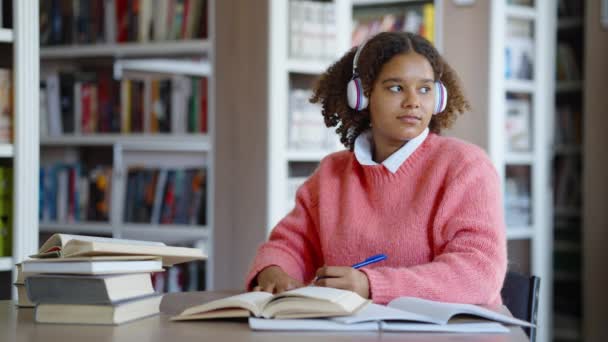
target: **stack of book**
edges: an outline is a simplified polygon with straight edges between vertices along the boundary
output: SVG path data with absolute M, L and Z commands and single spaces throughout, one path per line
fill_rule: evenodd
M 35 306 L 35 321 L 39 323 L 102 324 L 115 325 L 158 314 L 162 295 L 154 291 L 151 279 L 151 273 L 163 270 L 163 266 L 205 258 L 200 249 L 166 246 L 161 243 L 131 240 L 126 240 L 59 234 L 55 234 L 41 248 L 38 254 L 29 260 L 25 260 L 21 265 L 27 297 Z

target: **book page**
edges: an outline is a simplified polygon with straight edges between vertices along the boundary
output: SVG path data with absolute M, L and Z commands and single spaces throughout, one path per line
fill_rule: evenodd
M 531 326 L 531 324 L 522 320 L 509 316 L 495 312 L 477 305 L 454 303 L 439 302 L 411 297 L 400 297 L 390 302 L 387 306 L 397 309 L 430 317 L 438 324 L 447 324 L 450 319 L 456 315 L 462 314 L 471 315 L 501 323 L 517 325 L 527 327 Z
M 435 324 L 417 323 L 387 322 L 381 322 L 381 331 L 398 332 L 442 332 L 465 333 L 508 333 L 509 329 L 499 323 L 493 322 L 461 323 L 442 325 Z
M 252 330 L 285 331 L 359 331 L 378 331 L 378 322 L 369 322 L 349 325 L 326 319 L 267 319 L 251 317 L 249 319 L 249 325 Z
M 266 318 L 310 318 L 351 315 L 362 308 L 370 302 L 354 292 L 332 288 L 324 287 L 308 286 L 293 290 L 287 291 L 277 295 L 263 308 L 262 315 Z
M 365 322 L 391 320 L 391 321 L 422 322 L 426 324 L 436 321 L 433 318 L 423 315 L 411 312 L 395 309 L 387 306 L 376 304 L 370 304 L 358 312 L 352 315 L 331 318 L 331 320 L 345 324 L 351 324 Z
M 200 305 L 188 308 L 178 315 L 177 317 L 189 316 L 221 309 L 234 308 L 240 308 L 248 310 L 255 316 L 260 316 L 261 310 L 267 302 L 271 300 L 273 296 L 271 293 L 258 291 L 259 292 L 249 292 L 213 301 Z
M 355 300 L 359 302 L 359 297 L 362 301 L 366 301 L 360 296 L 353 292 L 334 288 L 313 286 L 307 286 L 280 293 L 282 294 L 275 295 L 272 301 L 276 301 L 288 297 L 295 297 L 310 298 L 335 303 L 340 303 Z
M 63 248 L 69 241 L 73 240 L 88 241 L 101 242 L 105 242 L 121 244 L 137 245 L 158 246 L 165 246 L 165 244 L 161 242 L 155 242 L 136 240 L 118 239 L 112 238 L 98 237 L 78 235 L 64 234 L 57 233 L 52 235 L 39 249 L 38 254 L 43 254 L 48 252 L 51 248 L 55 247 L 59 247 Z

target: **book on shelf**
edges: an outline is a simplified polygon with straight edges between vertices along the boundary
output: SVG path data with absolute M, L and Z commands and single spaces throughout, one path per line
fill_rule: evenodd
M 169 292 L 201 291 L 205 289 L 206 279 L 206 262 L 191 262 L 189 263 L 175 265 L 167 269 L 166 272 L 156 272 L 152 274 L 152 282 L 155 292 Z
M 557 45 L 556 68 L 556 79 L 559 81 L 579 81 L 582 79 L 581 72 L 579 65 L 578 59 L 574 50 L 571 44 L 563 42 L 559 42 Z
M 110 305 L 63 304 L 40 303 L 36 307 L 34 318 L 37 323 L 57 323 L 118 325 L 138 319 L 155 315 L 159 313 L 159 306 L 163 296 L 159 294 L 153 294 L 146 297 L 127 300 Z
M 12 14 L 13 12 L 12 7 L 12 3 L 13 1 L 4 0 L 0 0 L 0 28 L 11 28 L 13 27 Z
M 60 234 L 53 234 L 40 248 L 37 254 L 30 256 L 33 258 L 66 258 L 96 256 L 154 256 L 161 257 L 163 261 L 163 266 L 170 266 L 179 263 L 196 260 L 203 260 L 207 258 L 200 249 L 194 248 L 178 247 L 168 246 L 160 242 L 120 239 L 78 235 Z
M 520 227 L 527 226 L 531 223 L 532 213 L 532 203 L 530 185 L 530 167 L 526 165 L 509 165 L 506 170 L 505 189 L 504 201 L 505 211 L 505 218 L 507 226 Z
M 583 16 L 585 7 L 584 2 L 577 0 L 558 0 L 558 17 L 579 17 Z
M 95 275 L 91 276 L 56 274 L 43 274 L 29 275 L 25 281 L 29 300 L 36 303 L 79 304 L 114 304 L 120 301 L 127 300 L 150 295 L 155 293 L 149 273 L 128 273 L 113 275 Z
M 108 222 L 111 203 L 112 168 L 108 166 L 98 165 L 89 168 L 79 162 L 73 163 L 58 162 L 40 166 L 40 194 L 39 219 L 43 222 Z
M 11 256 L 12 254 L 13 218 L 13 168 L 4 166 L 0 168 L 0 256 Z
M 40 41 L 42 46 L 78 44 L 124 43 L 131 42 L 145 43 L 157 41 L 199 39 L 206 38 L 208 33 L 207 22 L 207 0 L 168 0 L 158 1 L 136 0 L 76 0 L 74 1 L 40 1 Z
M 206 216 L 207 176 L 206 169 L 159 169 L 138 167 L 128 169 L 124 216 L 124 221 L 134 223 L 165 224 L 206 225 Z
M 530 37 L 523 37 L 514 36 L 506 38 L 505 49 L 505 79 L 532 80 L 533 76 L 534 52 L 534 40 Z
M 269 318 L 294 318 L 339 316 L 352 314 L 368 305 L 370 301 L 353 292 L 334 288 L 309 286 L 287 291 L 276 295 L 266 292 L 250 292 L 228 297 L 188 308 L 178 315 L 171 318 L 171 320 L 178 321 L 224 318 L 247 317 L 251 316 Z
M 573 145 L 580 146 L 582 142 L 582 114 L 580 109 L 576 111 L 575 106 L 569 105 L 560 105 L 556 107 L 555 129 L 554 136 L 554 145 Z
M 392 31 L 405 31 L 420 34 L 428 40 L 434 42 L 435 38 L 434 23 L 435 9 L 433 3 L 426 3 L 422 4 L 418 3 L 410 4 L 405 3 L 392 6 L 360 6 L 353 9 L 353 17 L 352 45 L 357 46 L 364 42 L 366 39 L 381 32 Z
M 267 320 L 254 317 L 249 318 L 249 324 L 252 329 L 259 330 L 287 330 L 316 331 L 320 330 L 353 331 L 409 331 L 432 332 L 453 332 L 472 333 L 487 332 L 506 333 L 510 331 L 503 325 L 510 325 L 526 327 L 533 326 L 530 323 L 513 317 L 502 308 L 489 308 L 481 306 L 468 304 L 440 302 L 411 297 L 400 297 L 393 300 L 386 305 L 370 304 L 352 315 L 348 315 L 326 319 L 304 319 L 300 320 L 286 319 Z
M 0 68 L 0 144 L 11 143 L 13 131 L 12 127 L 13 119 L 13 79 L 12 70 Z
M 309 103 L 309 99 L 312 95 L 312 90 L 308 89 L 291 89 L 289 96 L 289 116 L 288 143 L 290 148 L 296 149 L 331 150 L 336 149 L 336 144 L 335 133 L 330 129 L 325 126 L 324 118 L 321 114 L 321 105 Z
M 74 71 L 49 70 L 41 83 L 41 121 L 40 130 L 41 136 L 61 136 L 65 134 L 87 135 L 101 133 L 145 133 L 149 134 L 164 133 L 182 134 L 197 133 L 208 133 L 208 78 L 192 77 L 179 75 L 171 76 L 160 76 L 149 73 L 142 73 L 137 76 L 116 80 L 112 79 L 111 69 L 104 67 L 97 67 Z
M 531 125 L 531 110 L 530 101 L 526 99 L 506 99 L 506 127 L 507 149 L 513 152 L 523 152 L 530 151 L 532 146 L 531 141 L 532 141 L 530 125 Z
M 581 160 L 580 156 L 573 156 L 571 157 L 562 157 L 554 159 L 554 205 L 558 208 L 580 208 L 582 201 L 582 194 L 581 190 L 582 186 L 582 174 Z M 559 211 L 555 211 L 559 214 Z
M 331 60 L 337 57 L 337 47 L 336 4 L 332 2 L 306 1 L 298 1 L 290 0 L 288 12 L 289 20 L 289 55 L 293 58 L 312 58 L 320 60 Z

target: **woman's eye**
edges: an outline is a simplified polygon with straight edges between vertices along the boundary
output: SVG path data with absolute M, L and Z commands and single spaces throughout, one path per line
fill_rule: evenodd
M 430 92 L 431 90 L 431 88 L 429 87 L 422 87 L 420 91 L 421 91 L 422 94 L 426 94 Z
M 394 86 L 389 87 L 389 90 L 392 92 L 400 92 L 402 89 L 402 87 L 398 85 L 394 85 Z

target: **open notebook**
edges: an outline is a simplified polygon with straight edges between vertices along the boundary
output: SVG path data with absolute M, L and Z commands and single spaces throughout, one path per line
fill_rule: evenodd
M 304 331 L 308 330 L 347 331 L 372 331 L 376 330 L 395 331 L 425 331 L 448 332 L 483 333 L 504 333 L 509 331 L 503 324 L 527 327 L 531 324 L 508 315 L 496 312 L 477 305 L 437 302 L 418 298 L 406 297 L 400 297 L 390 302 L 387 306 L 371 304 L 352 315 L 336 317 L 325 319 L 311 319 L 289 320 L 282 319 L 268 320 L 253 317 L 249 319 L 249 326 L 255 330 L 297 330 Z

